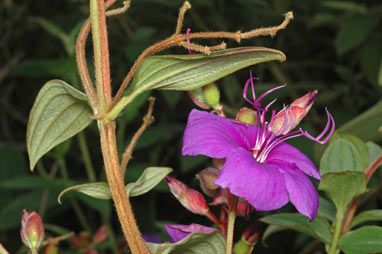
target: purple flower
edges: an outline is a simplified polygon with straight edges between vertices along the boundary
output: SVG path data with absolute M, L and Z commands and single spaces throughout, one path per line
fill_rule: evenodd
M 323 132 L 316 138 L 301 129 L 290 132 L 305 115 L 313 103 L 317 91 L 308 94 L 292 103 L 290 107 L 286 107 L 278 113 L 272 110 L 269 121 L 266 120 L 266 115 L 272 102 L 264 108 L 260 108 L 260 100 L 266 95 L 283 86 L 272 89 L 256 99 L 252 82 L 254 78 L 251 77 L 246 84 L 244 91 L 244 98 L 251 103 L 255 110 L 255 126 L 202 111 L 194 110 L 190 113 L 183 139 L 183 146 L 182 151 L 183 155 L 203 155 L 215 158 L 225 158 L 226 161 L 214 183 L 223 188 L 228 188 L 231 193 L 246 200 L 258 211 L 266 211 L 278 209 L 286 204 L 289 199 L 300 213 L 307 216 L 312 220 L 316 217 L 319 201 L 318 195 L 314 185 L 309 181 L 308 175 L 320 180 L 320 174 L 310 159 L 298 150 L 284 141 L 293 137 L 303 136 L 320 143 L 326 143 L 334 132 L 335 125 L 332 117 L 327 110 L 328 122 Z M 251 81 L 253 101 L 248 100 L 245 93 Z M 330 125 L 332 125 L 330 132 L 324 140 L 320 140 L 329 130 Z M 301 116 L 301 108 L 306 109 Z
M 216 230 L 218 230 L 214 228 L 208 227 L 198 224 L 195 224 L 193 223 L 189 225 L 185 225 L 175 224 L 171 225 L 165 224 L 165 228 L 167 232 L 172 239 L 174 243 L 179 241 L 183 239 L 189 235 L 189 234 L 197 232 L 208 232 Z

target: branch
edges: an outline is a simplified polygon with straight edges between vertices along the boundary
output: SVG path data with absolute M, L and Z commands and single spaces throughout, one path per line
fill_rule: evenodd
M 143 123 L 141 126 L 134 135 L 128 146 L 122 156 L 121 169 L 122 176 L 126 175 L 125 174 L 126 168 L 129 161 L 132 157 L 132 153 L 136 144 L 138 140 L 142 134 L 146 129 L 154 120 L 152 116 L 155 99 L 154 97 L 151 97 L 147 100 L 149 100 L 149 107 L 147 112 L 144 118 L 143 119 Z

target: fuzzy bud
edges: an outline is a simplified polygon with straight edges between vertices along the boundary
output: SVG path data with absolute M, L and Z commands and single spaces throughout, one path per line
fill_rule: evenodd
M 216 191 L 219 187 L 218 185 L 214 184 L 214 182 L 218 176 L 219 175 L 219 171 L 217 169 L 210 167 L 203 170 L 196 175 L 200 182 L 201 188 L 205 194 L 212 197 L 215 195 Z
M 257 125 L 257 114 L 255 110 L 244 107 L 240 109 L 236 116 L 236 120 L 237 120 L 244 123 L 253 125 Z
M 196 214 L 206 215 L 208 213 L 209 209 L 204 198 L 202 194 L 197 191 L 190 188 L 183 183 L 173 178 L 167 176 L 165 179 L 168 186 L 169 186 L 170 190 L 172 193 L 186 209 Z
M 318 92 L 315 90 L 304 95 L 304 96 L 297 99 L 288 107 L 285 108 L 278 113 L 275 118 L 272 127 L 272 131 L 281 134 L 285 134 L 296 127 L 300 122 L 306 115 L 310 109 L 314 102 L 314 99 Z
M 21 233 L 21 237 L 23 242 L 29 249 L 34 250 L 38 250 L 38 249 L 41 245 L 44 239 L 44 229 L 41 218 L 35 211 L 29 213 L 28 211 L 24 209 L 23 211 L 21 224 L 22 222 Z
M 212 107 L 214 109 L 220 109 L 220 92 L 218 88 L 215 83 L 212 83 L 202 87 L 203 93 L 206 103 Z
M 9 254 L 9 253 L 0 242 L 0 254 Z

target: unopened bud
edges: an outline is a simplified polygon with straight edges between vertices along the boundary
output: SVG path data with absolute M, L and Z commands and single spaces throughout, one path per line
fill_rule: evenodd
M 220 109 L 220 92 L 218 88 L 215 83 L 212 83 L 202 87 L 203 93 L 205 100 L 209 106 L 210 105 L 213 109 Z
M 93 243 L 96 244 L 103 242 L 107 238 L 108 234 L 107 228 L 104 224 L 103 226 L 101 226 L 95 234 L 94 238 L 93 239 Z
M 304 96 L 297 99 L 288 107 L 285 108 L 278 113 L 275 118 L 272 127 L 272 131 L 281 134 L 285 134 L 296 127 L 300 122 L 306 115 L 312 106 L 314 101 L 314 99 L 318 92 L 315 90 L 304 95 Z
M 241 121 L 241 122 L 253 125 L 257 125 L 257 114 L 255 110 L 244 107 L 240 109 L 236 116 L 236 120 Z
M 246 229 L 242 235 L 240 240 L 235 244 L 234 249 L 234 253 L 250 254 L 252 251 L 259 238 L 259 224 L 260 223 L 256 222 Z
M 198 106 L 203 109 L 210 109 L 211 107 L 212 106 L 208 105 L 205 99 L 202 88 L 196 88 L 196 89 L 188 91 L 188 94 L 191 100 Z
M 197 191 L 190 188 L 183 183 L 173 178 L 167 176 L 165 179 L 172 193 L 180 202 L 185 208 L 192 212 L 196 214 L 206 215 L 209 210 L 209 209 L 203 196 L 200 192 Z
M 199 180 L 203 191 L 206 195 L 213 197 L 219 187 L 218 185 L 214 184 L 214 182 L 218 176 L 219 175 L 219 171 L 215 168 L 210 167 L 208 168 L 207 168 L 198 173 L 196 176 Z
M 23 242 L 29 249 L 34 250 L 38 250 L 38 249 L 41 245 L 44 239 L 44 228 L 42 223 L 41 218 L 36 212 L 30 212 L 30 213 L 24 209 L 23 211 L 22 218 L 21 237 Z

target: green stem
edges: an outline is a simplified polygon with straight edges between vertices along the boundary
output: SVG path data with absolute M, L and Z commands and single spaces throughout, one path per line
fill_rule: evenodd
M 238 199 L 237 197 L 230 194 L 231 195 L 229 207 L 228 221 L 227 230 L 227 237 L 226 250 L 226 254 L 232 254 L 233 243 L 234 229 L 234 225 L 236 217 L 236 211 L 237 207 Z
M 83 132 L 80 132 L 77 137 L 78 139 L 79 146 L 82 154 L 82 157 L 84 161 L 85 168 L 88 178 L 90 182 L 96 182 L 96 178 L 94 168 L 92 163 L 91 158 L 86 140 L 85 136 Z
M 335 229 L 332 241 L 329 252 L 328 254 L 336 254 L 337 252 L 337 247 L 340 237 L 343 220 L 343 214 L 345 214 L 341 211 L 337 211 L 335 226 Z

